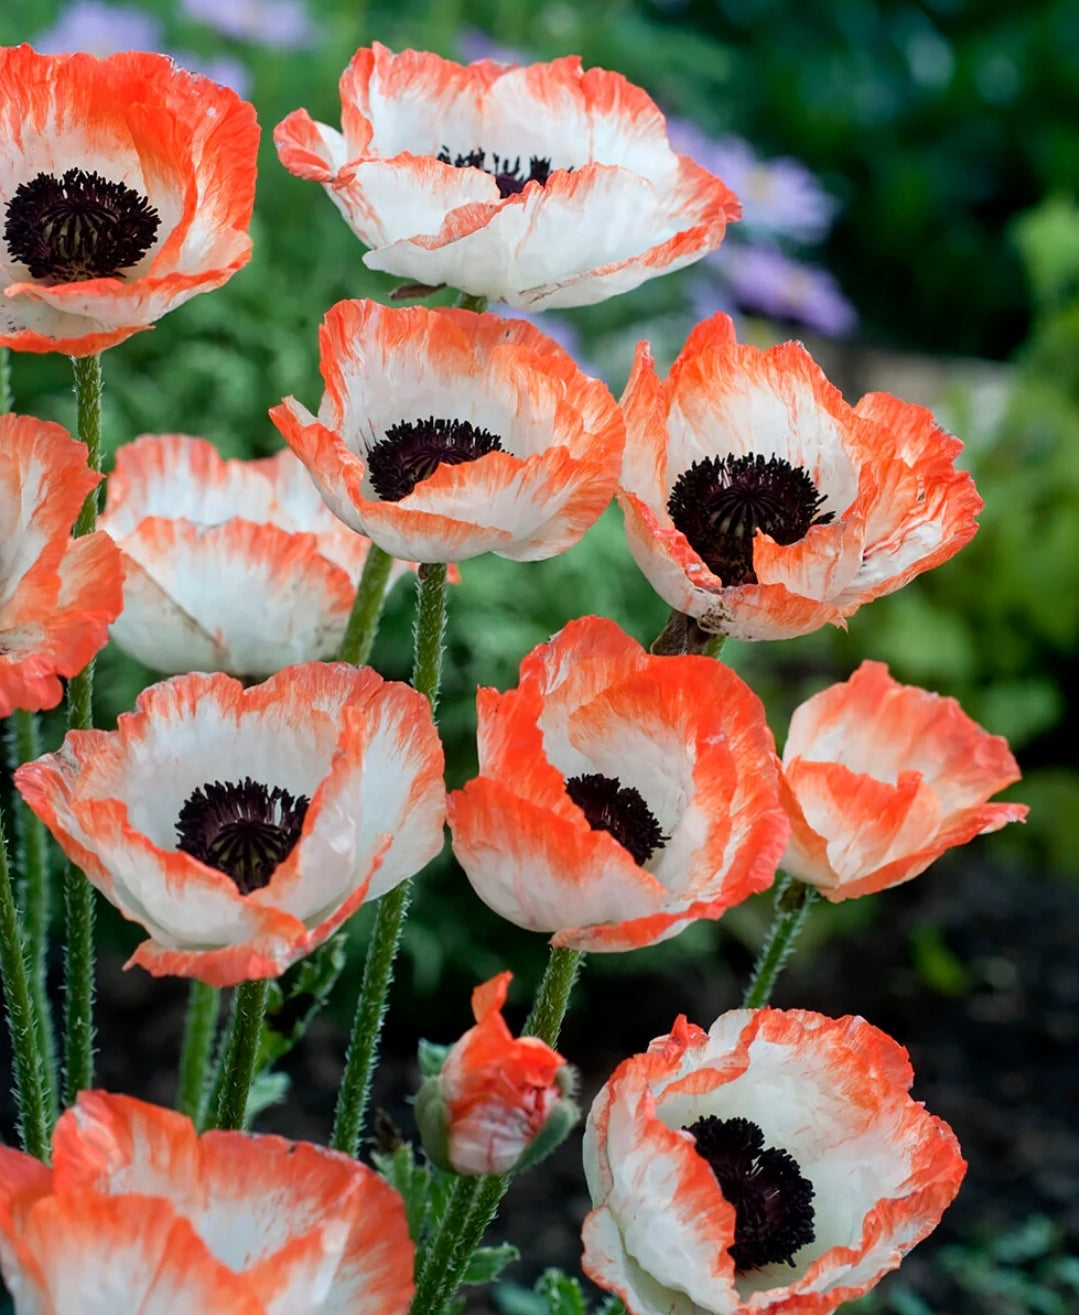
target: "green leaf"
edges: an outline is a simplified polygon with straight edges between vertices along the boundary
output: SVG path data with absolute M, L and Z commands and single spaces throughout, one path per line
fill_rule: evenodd
M 579 1282 L 556 1268 L 549 1268 L 535 1283 L 535 1291 L 544 1299 L 549 1315 L 587 1315 L 587 1304 Z
M 431 1174 L 425 1165 L 417 1164 L 412 1145 L 404 1142 L 389 1154 L 374 1152 L 371 1158 L 377 1171 L 402 1196 L 410 1237 L 416 1246 L 420 1243 L 428 1210 L 428 1198 Z
M 473 1254 L 461 1280 L 462 1284 L 470 1285 L 493 1282 L 506 1266 L 521 1258 L 517 1247 L 507 1243 L 498 1246 L 480 1247 Z
M 277 1072 L 263 1072 L 256 1075 L 248 1093 L 245 1116 L 245 1125 L 249 1125 L 259 1114 L 269 1107 L 283 1103 L 292 1084 L 288 1074 Z
M 325 1004 L 345 965 L 347 941 L 346 933 L 339 933 L 327 941 L 278 982 L 273 983 L 266 1012 L 260 1046 L 260 1067 L 268 1067 L 287 1053 L 301 1040 L 314 1017 Z

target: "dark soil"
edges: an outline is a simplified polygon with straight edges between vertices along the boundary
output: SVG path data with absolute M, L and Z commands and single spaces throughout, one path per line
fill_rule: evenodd
M 960 1288 L 936 1260 L 942 1247 L 1012 1231 L 1034 1214 L 1048 1215 L 1063 1231 L 1067 1250 L 1079 1252 L 1079 1124 L 1075 1116 L 1079 1066 L 1079 886 L 949 863 L 878 899 L 874 924 L 844 939 L 834 937 L 793 961 L 779 985 L 774 1004 L 812 1008 L 828 1014 L 859 1013 L 909 1047 L 917 1078 L 914 1094 L 954 1127 L 970 1165 L 964 1188 L 939 1228 L 886 1284 L 899 1282 L 921 1296 L 933 1315 L 995 1315 L 1009 1308 Z M 678 1011 L 703 1025 L 734 1004 L 750 965 L 748 952 L 732 937 L 723 937 L 721 961 L 689 960 L 672 972 L 629 976 L 588 969 L 559 1047 L 580 1069 L 585 1106 L 619 1061 L 668 1029 Z M 102 1086 L 171 1104 L 186 986 L 174 981 L 154 981 L 138 970 L 122 973 L 117 959 L 105 959 L 100 974 L 98 1079 Z M 589 1207 L 576 1135 L 543 1167 L 516 1180 L 496 1225 L 497 1236 L 517 1242 L 524 1256 L 506 1275 L 527 1284 L 548 1265 L 578 1268 L 580 1222 Z M 323 1016 L 287 1062 L 294 1079 L 288 1103 L 263 1115 L 259 1128 L 325 1142 L 343 1061 L 343 1026 Z M 376 1082 L 375 1101 L 411 1136 L 413 1129 L 407 1097 L 416 1089 L 415 1040 L 423 1030 L 437 1041 L 451 1040 L 430 1027 L 430 1003 L 410 998 L 403 985 L 395 990 L 385 1057 Z M 13 1113 L 9 1096 L 2 1112 L 10 1136 Z

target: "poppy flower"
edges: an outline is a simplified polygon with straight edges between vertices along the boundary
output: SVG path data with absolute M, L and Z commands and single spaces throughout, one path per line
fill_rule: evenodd
M 573 622 L 522 660 L 518 687 L 503 694 L 483 688 L 477 694 L 479 776 L 451 795 L 448 806 L 454 853 L 479 897 L 502 917 L 529 930 L 553 932 L 552 945 L 602 951 L 623 951 L 667 939 L 698 918 L 718 918 L 727 909 L 771 885 L 789 832 L 778 796 L 773 742 L 760 701 L 732 670 L 708 657 L 654 657 L 605 618 L 585 617 Z
M 908 1095 L 914 1077 L 905 1049 L 859 1017 L 831 1019 L 809 1011 L 764 1009 L 726 1012 L 707 1032 L 679 1017 L 671 1033 L 621 1064 L 592 1104 L 584 1138 L 584 1164 L 594 1208 L 583 1223 L 584 1272 L 602 1288 L 619 1294 L 632 1315 L 826 1315 L 870 1289 L 934 1228 L 959 1189 L 966 1167 L 951 1129 Z
M 0 718 L 16 709 L 37 710 L 55 707 L 64 693 L 60 678 L 76 675 L 107 642 L 109 624 L 122 608 L 120 555 L 107 535 L 96 532 L 72 541 L 69 535 L 88 493 L 99 483 L 101 476 L 89 469 L 85 445 L 72 439 L 60 425 L 10 414 L 0 414 L 0 539 L 4 546 L 0 575 Z
M 282 163 L 292 174 L 321 183 L 357 237 L 371 249 L 363 260 L 370 267 L 429 285 L 449 284 L 468 293 L 535 310 L 591 304 L 635 287 L 651 277 L 689 265 L 717 247 L 741 209 L 727 185 L 668 144 L 664 118 L 650 97 L 618 74 L 599 69 L 583 70 L 576 55 L 519 68 L 485 60 L 463 66 L 429 53 L 407 50 L 397 55 L 376 43 L 357 52 L 341 78 L 342 132 L 296 110 L 277 126 L 274 140 Z
M 815 886 L 833 902 L 885 889 L 916 877 L 948 849 L 1025 818 L 1029 808 L 1022 804 L 988 803 L 990 796 L 1021 778 L 1005 738 L 990 735 L 968 717 L 955 700 L 894 681 L 884 663 L 865 661 L 848 681 L 836 684 L 807 700 L 794 712 L 783 754 L 780 789 L 793 829 L 782 867 L 797 879 Z
M 78 357 L 95 354 L 141 330 L 198 293 L 219 287 L 247 262 L 252 248 L 248 230 L 253 204 L 258 130 L 253 107 L 208 79 L 182 70 L 164 55 L 130 52 L 99 59 L 89 54 L 43 55 L 24 45 L 0 50 L 0 286 L 6 298 L 0 310 L 0 345 L 33 352 L 55 351 Z
M 519 561 L 542 560 L 574 546 L 614 496 L 624 438 L 622 415 L 605 385 L 584 375 L 565 351 L 529 323 L 464 310 L 385 307 L 371 301 L 342 301 L 329 310 L 320 331 L 321 369 L 326 388 L 317 418 L 291 396 L 269 412 L 272 419 L 305 466 L 331 510 L 354 530 L 364 534 L 393 556 L 421 562 L 453 562 L 489 552 Z
M 47 1310 L 53 1315 L 113 1315 L 117 1310 L 162 1315 L 194 1310 L 206 1315 L 304 1315 L 348 1311 L 353 1315 L 405 1315 L 412 1296 L 414 1255 L 400 1195 L 372 1170 L 341 1153 L 275 1136 L 216 1130 L 199 1136 L 186 1116 L 125 1096 L 85 1090 L 56 1125 L 51 1168 L 16 1150 L 0 1147 L 0 1267 L 18 1315 Z
M 929 411 L 882 393 L 868 394 L 852 409 L 797 342 L 762 350 L 737 343 L 731 319 L 720 313 L 695 328 L 665 381 L 658 380 L 647 343 L 641 343 L 622 403 L 628 428 L 620 497 L 631 553 L 654 588 L 671 606 L 695 619 L 703 630 L 745 640 L 779 639 L 810 633 L 826 623 L 842 625 L 862 604 L 895 590 L 953 555 L 974 536 L 981 503 L 969 474 L 953 468 L 962 443 L 936 426 Z
M 118 449 L 115 470 L 109 479 L 106 509 L 98 524 L 120 545 L 124 567 L 124 609 L 110 633 L 120 647 L 151 668 L 169 674 L 198 670 L 223 670 L 233 675 L 262 677 L 293 663 L 333 656 L 343 636 L 370 541 L 347 528 L 328 510 L 300 462 L 287 450 L 267 459 L 225 461 L 205 439 L 172 434 L 143 437 Z M 390 583 L 408 569 L 407 563 L 394 563 Z
M 287 668 L 252 688 L 220 673 L 178 676 L 143 690 L 133 712 L 120 717 L 115 731 L 70 731 L 60 750 L 19 767 L 16 785 L 67 855 L 129 920 L 140 923 L 149 934 L 130 960 L 156 975 L 191 976 L 217 987 L 277 975 L 326 939 L 365 901 L 377 898 L 419 870 L 443 847 L 443 755 L 426 699 L 409 687 L 343 663 L 308 663 Z
M 438 1167 L 463 1175 L 502 1174 L 529 1166 L 556 1148 L 577 1121 L 580 1113 L 571 1099 L 573 1075 L 564 1058 L 537 1037 L 514 1038 L 501 1014 L 513 974 L 505 971 L 473 990 L 472 1006 L 476 1024 L 449 1050 L 440 1072 L 426 1079 L 416 1099 L 416 1115 L 425 1151 Z

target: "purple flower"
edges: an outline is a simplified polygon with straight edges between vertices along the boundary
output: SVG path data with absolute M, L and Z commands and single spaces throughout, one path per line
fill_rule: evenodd
M 839 204 L 821 186 L 809 169 L 795 158 L 784 157 L 769 161 L 762 160 L 747 142 L 735 135 L 712 140 L 692 121 L 674 118 L 668 120 L 668 134 L 673 150 L 689 155 L 705 168 L 721 177 L 738 196 L 743 206 L 743 224 L 748 229 L 809 244 L 821 241 L 831 226 Z
M 300 0 L 182 0 L 182 9 L 187 16 L 203 23 L 226 36 L 272 48 L 293 49 L 311 45 L 315 38 L 314 29 L 306 9 Z
M 161 28 L 156 18 L 134 7 L 113 7 L 94 0 L 76 0 L 60 17 L 52 27 L 39 34 L 31 43 L 40 54 L 62 54 L 80 51 L 103 57 L 125 50 L 159 50 L 161 42 Z
M 827 270 L 797 261 L 776 250 L 757 246 L 728 244 L 719 249 L 708 258 L 708 264 L 720 271 L 733 297 L 743 308 L 760 312 L 772 318 L 793 320 L 830 337 L 845 337 L 857 324 L 857 312 L 843 294 L 836 280 Z
M 251 72 L 241 60 L 227 55 L 216 55 L 206 56 L 187 51 L 170 52 L 177 64 L 188 70 L 202 75 L 221 85 L 229 87 L 244 99 L 249 98 L 252 82 Z
M 504 64 L 526 64 L 530 62 L 527 56 L 497 43 L 488 34 L 477 28 L 467 27 L 459 33 L 457 41 L 459 51 L 464 60 L 469 63 L 484 60 L 490 60 Z

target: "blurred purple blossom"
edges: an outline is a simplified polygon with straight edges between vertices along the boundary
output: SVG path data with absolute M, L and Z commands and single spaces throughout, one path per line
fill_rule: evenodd
M 242 98 L 248 99 L 252 84 L 252 75 L 250 70 L 240 59 L 227 55 L 203 55 L 187 51 L 178 51 L 171 55 L 179 65 L 192 72 L 201 74 L 222 85 L 230 88 Z
M 727 291 L 741 307 L 773 318 L 792 320 L 830 337 L 846 337 L 857 325 L 857 312 L 843 294 L 835 277 L 823 268 L 802 263 L 774 249 L 731 243 L 720 248 L 708 258 L 707 264 L 722 274 Z
M 669 142 L 677 152 L 688 155 L 724 181 L 739 196 L 743 209 L 743 223 L 748 229 L 809 244 L 821 241 L 830 229 L 839 203 L 822 188 L 817 179 L 805 165 L 790 156 L 763 161 L 745 140 L 735 136 L 712 139 L 696 124 L 686 119 L 670 118 L 667 123 Z
M 94 0 L 76 0 L 60 17 L 52 27 L 40 33 L 31 43 L 39 53 L 56 54 L 84 51 L 102 58 L 126 50 L 154 51 L 160 49 L 162 38 L 160 25 L 156 18 L 135 7 L 113 7 Z
M 315 41 L 315 30 L 305 6 L 298 0 L 182 0 L 181 7 L 185 15 L 203 23 L 225 36 L 272 48 L 293 49 L 309 46 Z
M 491 60 L 504 64 L 526 64 L 530 62 L 529 58 L 521 53 L 501 45 L 480 29 L 466 26 L 458 35 L 457 42 L 459 51 L 464 60 L 469 63 L 484 60 Z

